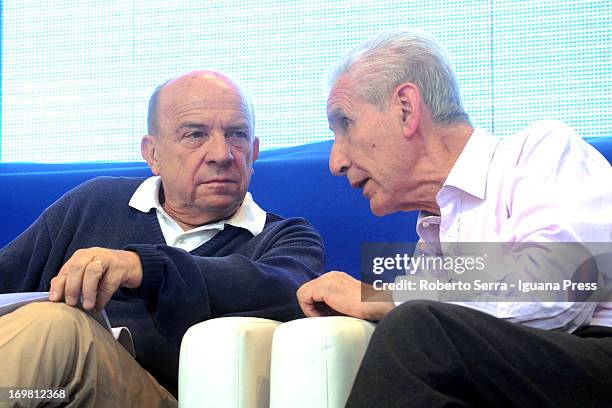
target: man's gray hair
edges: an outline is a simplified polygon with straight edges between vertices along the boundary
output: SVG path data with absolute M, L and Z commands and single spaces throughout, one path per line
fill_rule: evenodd
M 386 109 L 391 95 L 397 86 L 407 82 L 415 84 L 419 89 L 425 104 L 430 108 L 433 122 L 447 124 L 458 121 L 470 121 L 462 105 L 457 81 L 446 55 L 440 46 L 431 36 L 419 31 L 394 30 L 386 32 L 371 40 L 355 48 L 344 57 L 332 72 L 331 81 L 332 86 L 343 74 L 352 73 L 356 79 L 356 94 L 371 103 L 377 105 L 382 110 Z

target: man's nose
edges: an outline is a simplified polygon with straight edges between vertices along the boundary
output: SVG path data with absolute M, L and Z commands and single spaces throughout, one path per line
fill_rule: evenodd
M 230 145 L 228 141 L 224 135 L 215 135 L 209 139 L 209 143 L 207 143 L 206 162 L 210 163 L 223 164 L 227 163 L 233 160 L 233 156 Z
M 344 147 L 341 146 L 335 141 L 332 147 L 330 156 L 329 161 L 329 166 L 331 173 L 337 176 L 345 176 L 351 164 L 349 159 L 346 154 Z

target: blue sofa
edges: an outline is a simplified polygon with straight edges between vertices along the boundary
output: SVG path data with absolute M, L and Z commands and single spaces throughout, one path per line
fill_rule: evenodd
M 313 223 L 323 236 L 327 252 L 327 270 L 343 270 L 355 276 L 359 276 L 360 248 L 362 242 L 414 242 L 417 237 L 415 232 L 416 212 L 394 214 L 380 218 L 371 214 L 368 201 L 361 196 L 361 191 L 352 190 L 345 178 L 333 177 L 328 170 L 328 156 L 332 145 L 331 141 L 262 152 L 260 159 L 254 164 L 255 170 L 250 190 L 256 200 L 264 209 L 285 216 L 303 216 Z M 144 162 L 130 163 L 32 164 L 25 163 L 0 163 L 0 248 L 24 230 L 49 205 L 67 191 L 88 179 L 98 176 L 121 176 L 134 177 L 147 176 L 152 174 Z M 587 140 L 612 162 L 612 137 Z

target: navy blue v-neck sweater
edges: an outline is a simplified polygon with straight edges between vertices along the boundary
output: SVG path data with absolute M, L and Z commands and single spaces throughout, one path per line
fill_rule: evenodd
M 176 389 L 178 370 L 178 348 L 183 335 L 191 325 L 211 318 L 225 316 L 255 316 L 284 321 L 303 316 L 296 301 L 295 292 L 301 284 L 321 274 L 324 269 L 324 251 L 321 237 L 307 221 L 301 218 L 284 219 L 268 212 L 263 232 L 254 237 L 248 230 L 228 225 L 209 241 L 190 252 L 166 245 L 154 208 L 146 214 L 128 206 L 129 199 L 144 179 L 100 177 L 89 181 L 67 193 L 47 209 L 26 231 L 0 251 L 0 293 L 49 290 L 50 281 L 76 250 L 95 246 L 113 249 L 126 249 L 139 253 L 143 268 L 143 283 L 137 290 L 120 290 L 106 307 L 112 326 L 127 326 L 132 332 L 139 363 L 172 391 Z

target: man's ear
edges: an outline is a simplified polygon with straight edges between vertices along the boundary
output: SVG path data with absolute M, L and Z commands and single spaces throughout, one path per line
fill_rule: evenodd
M 253 141 L 252 152 L 252 162 L 256 161 L 259 157 L 259 140 L 256 136 Z
M 420 92 L 416 85 L 412 83 L 403 83 L 398 86 L 394 94 L 395 103 L 401 112 L 401 123 L 404 130 L 404 136 L 409 137 L 416 133 L 421 117 L 421 97 Z
M 150 135 L 144 135 L 141 141 L 141 153 L 143 158 L 144 158 L 151 169 L 154 175 L 159 175 L 159 168 L 157 156 L 156 151 L 157 137 Z

